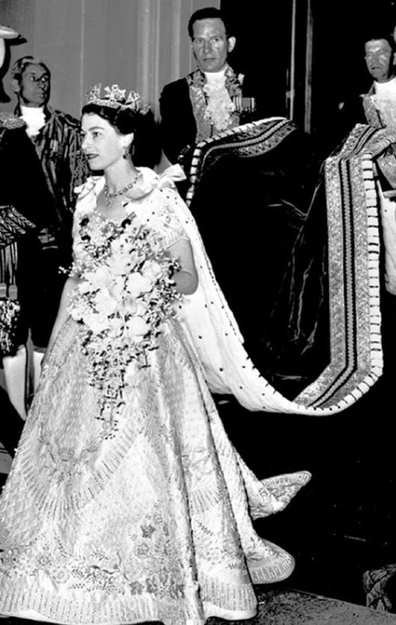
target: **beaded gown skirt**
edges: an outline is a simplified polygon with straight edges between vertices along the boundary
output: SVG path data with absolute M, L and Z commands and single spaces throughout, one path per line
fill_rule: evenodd
M 158 621 L 168 625 L 202 625 L 210 615 L 233 620 L 253 617 L 257 608 L 253 584 L 278 581 L 291 575 L 294 559 L 283 550 L 256 535 L 250 516 L 263 516 L 283 508 L 300 487 L 309 480 L 309 474 L 303 472 L 259 482 L 242 461 L 228 439 L 194 353 L 176 320 L 168 321 L 158 349 L 150 353 L 148 367 L 139 369 L 124 391 L 125 403 L 114 424 L 100 418 L 98 390 L 87 381 L 85 357 L 77 340 L 82 327 L 70 318 L 61 330 L 48 359 L 0 503 L 0 614 L 71 624 L 121 624 Z

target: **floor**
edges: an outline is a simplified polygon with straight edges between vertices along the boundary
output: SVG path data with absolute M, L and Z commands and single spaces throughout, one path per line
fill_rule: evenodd
M 243 625 L 396 625 L 396 616 L 381 612 L 375 612 L 364 607 L 286 588 L 266 591 L 259 595 L 260 600 L 258 614 L 256 618 L 249 621 L 245 621 Z M 208 625 L 215 625 L 215 622 L 208 621 Z

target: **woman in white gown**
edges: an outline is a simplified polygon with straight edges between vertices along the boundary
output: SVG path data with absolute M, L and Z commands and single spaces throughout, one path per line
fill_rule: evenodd
M 81 187 L 74 225 L 74 263 L 67 281 L 40 382 L 0 504 L 0 614 L 68 624 L 127 624 L 156 621 L 169 625 L 203 624 L 210 615 L 232 620 L 251 618 L 257 612 L 253 583 L 269 583 L 288 578 L 295 564 L 291 555 L 255 534 L 251 519 L 281 510 L 310 477 L 305 471 L 259 482 L 244 464 L 226 436 L 207 385 L 204 371 L 177 313 L 196 289 L 204 266 L 196 264 L 188 232 L 195 228 L 169 174 L 158 176 L 150 169 L 134 167 L 129 151 L 142 113 L 139 97 L 112 86 L 101 96 L 100 87 L 94 88 L 82 113 L 83 147 L 93 170 L 104 170 L 104 176 L 92 177 Z

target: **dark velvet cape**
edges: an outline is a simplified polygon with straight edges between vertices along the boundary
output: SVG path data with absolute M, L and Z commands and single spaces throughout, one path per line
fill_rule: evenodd
M 379 297 L 379 234 L 376 196 L 373 177 L 373 158 L 390 144 L 384 131 L 366 126 L 357 126 L 337 153 L 325 161 L 313 194 L 307 168 L 307 154 L 302 139 L 293 123 L 283 118 L 272 118 L 237 128 L 202 142 L 195 149 L 187 202 L 196 220 L 220 285 L 236 318 L 245 340 L 245 348 L 260 373 L 282 394 L 308 406 L 326 408 L 342 400 L 349 391 L 356 400 L 370 388 L 382 373 L 382 357 Z

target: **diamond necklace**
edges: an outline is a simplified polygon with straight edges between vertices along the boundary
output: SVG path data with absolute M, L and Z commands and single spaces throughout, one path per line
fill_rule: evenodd
M 142 173 L 138 172 L 134 179 L 127 185 L 122 189 L 113 193 L 109 192 L 107 183 L 104 185 L 103 192 L 106 198 L 105 207 L 109 207 L 111 200 L 119 196 L 126 194 L 129 190 L 133 188 L 138 181 L 142 177 Z

